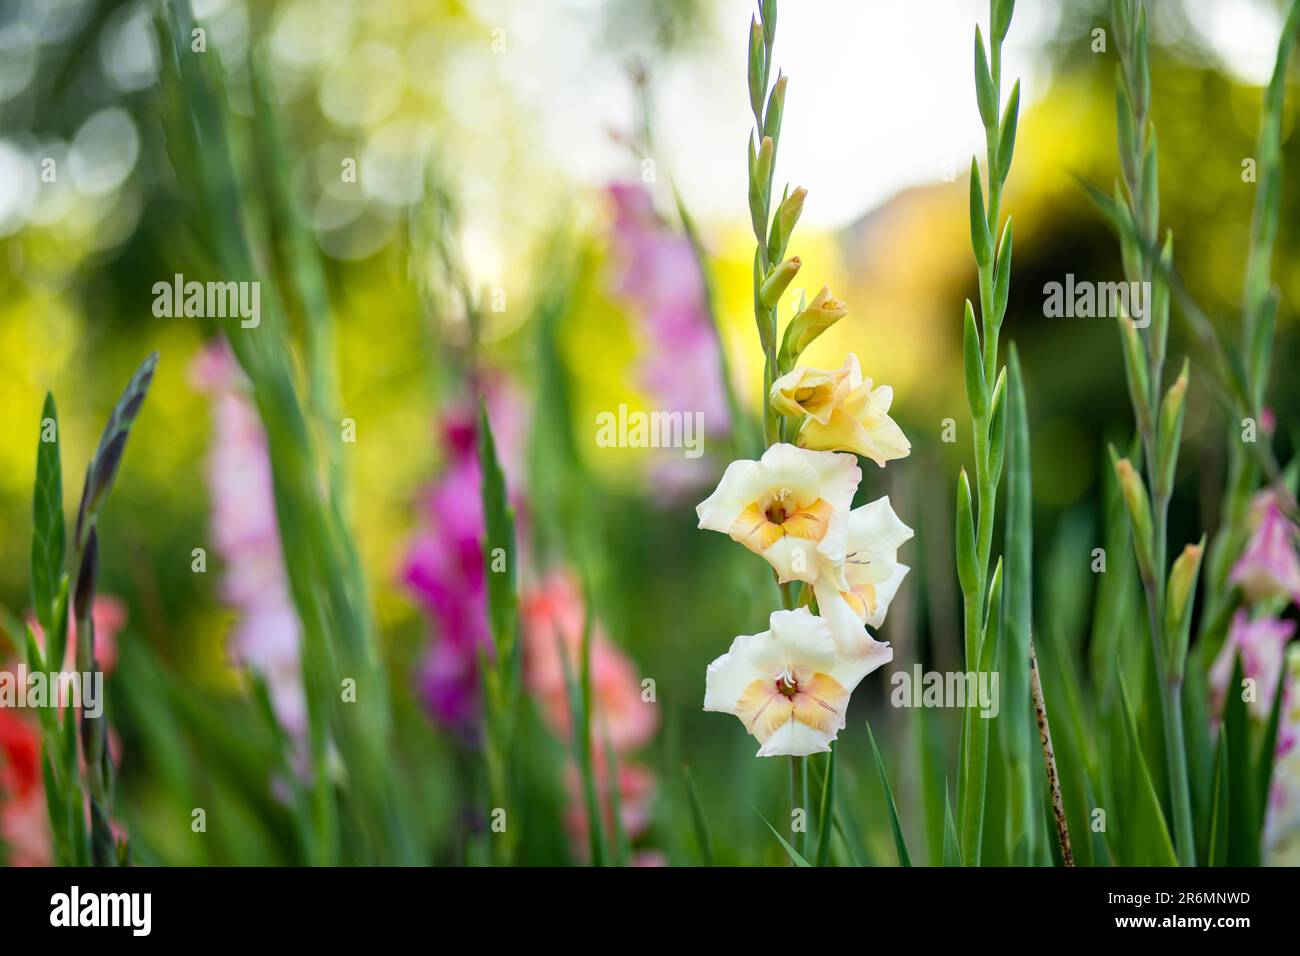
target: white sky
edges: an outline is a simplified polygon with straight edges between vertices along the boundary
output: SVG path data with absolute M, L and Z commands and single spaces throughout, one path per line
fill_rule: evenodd
M 978 21 L 987 36 L 988 0 L 787 0 L 781 5 L 775 61 L 791 77 L 777 175 L 777 188 L 787 179 L 810 190 L 803 221 L 828 228 L 849 223 L 902 187 L 938 180 L 950 162 L 963 169 L 973 153 L 983 154 L 983 137 L 973 93 L 973 30 Z M 532 104 L 539 149 L 577 180 L 594 183 L 638 173 L 625 151 L 609 141 L 609 128 L 628 129 L 633 115 L 623 65 L 604 46 L 599 0 L 479 0 L 484 19 L 504 25 L 511 48 L 502 65 L 520 96 Z M 679 59 L 655 78 L 660 172 L 672 172 L 696 216 L 708 220 L 745 220 L 743 157 L 750 119 L 745 82 L 747 30 L 754 0 L 717 0 L 713 7 L 715 51 Z M 1183 0 L 1227 67 L 1247 80 L 1264 83 L 1271 69 L 1280 21 L 1275 8 L 1260 0 Z M 1050 76 L 1039 46 L 1054 26 L 1061 0 L 1019 0 L 1004 51 L 1003 102 L 1014 79 L 1020 77 L 1022 112 L 1042 92 Z

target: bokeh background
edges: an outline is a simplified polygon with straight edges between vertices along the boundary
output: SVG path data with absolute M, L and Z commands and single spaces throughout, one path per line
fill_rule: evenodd
M 696 530 L 694 509 L 748 438 L 762 375 L 749 301 L 752 246 L 744 197 L 746 0 L 464 0 L 195 0 L 237 116 L 251 113 L 250 58 L 264 57 L 288 149 L 252 167 L 259 181 L 287 183 L 288 213 L 320 253 L 336 337 L 339 413 L 355 422 L 356 440 L 342 445 L 348 504 L 403 746 L 402 792 L 421 809 L 420 858 L 459 863 L 484 823 L 471 798 L 475 742 L 429 685 L 434 650 L 452 626 L 411 565 L 467 499 L 436 494 L 457 466 L 457 428 L 472 422 L 474 384 L 487 381 L 528 548 L 523 585 L 539 594 L 565 574 L 588 582 L 592 607 L 626 677 L 655 681 L 655 724 L 634 735 L 645 812 L 634 841 L 642 862 L 697 862 L 683 764 L 689 764 L 724 862 L 782 859 L 740 794 L 781 794 L 786 769 L 758 760 L 735 722 L 700 712 L 705 666 L 739 634 L 762 629 L 772 597 L 760 562 L 735 562 L 729 542 Z M 109 688 L 121 769 L 119 813 L 141 860 L 169 863 L 293 863 L 292 827 L 268 786 L 211 735 L 251 733 L 245 660 L 231 649 L 251 611 L 231 599 L 221 527 L 257 489 L 213 483 L 239 427 L 211 380 L 213 323 L 153 315 L 153 285 L 179 272 L 201 281 L 214 222 L 193 217 L 196 158 L 176 149 L 187 105 L 168 84 L 152 3 L 102 0 L 10 0 L 0 8 L 0 589 L 9 635 L 28 614 L 31 495 L 41 402 L 50 389 L 59 402 L 67 502 L 121 386 L 148 351 L 160 352 L 160 367 L 102 526 L 101 593 L 120 601 L 119 660 Z M 812 0 L 784 7 L 776 57 L 791 78 L 777 177 L 810 190 L 796 242 L 810 295 L 828 283 L 851 314 L 809 351 L 810 365 L 856 351 L 868 376 L 895 387 L 894 415 L 914 444 L 910 459 L 865 472 L 865 493 L 886 494 L 917 534 L 899 556 L 912 570 L 881 636 L 896 646 L 895 666 L 958 667 L 960 605 L 952 559 L 951 484 L 970 453 L 960 362 L 961 301 L 977 291 L 966 216 L 969 156 L 983 149 L 969 64 L 972 32 L 986 5 L 958 0 L 893 3 Z M 1106 4 L 1019 0 L 1003 76 L 1022 78 L 1020 135 L 1005 203 L 1018 235 L 1006 338 L 1017 341 L 1025 371 L 1032 440 L 1039 591 L 1036 626 L 1085 654 L 1106 442 L 1126 443 L 1132 426 L 1117 333 L 1111 321 L 1043 317 L 1045 282 L 1120 278 L 1117 244 L 1075 178 L 1109 187 L 1116 174 L 1113 51 L 1093 52 Z M 1255 185 L 1244 181 L 1283 14 L 1274 0 L 1189 0 L 1152 4 L 1154 119 L 1159 130 L 1162 209 L 1189 292 L 1234 336 Z M 1294 96 L 1285 107 L 1283 204 L 1274 273 L 1281 290 L 1273 404 L 1281 460 L 1294 449 L 1300 233 Z M 1206 388 L 1192 385 L 1170 540 L 1189 541 L 1215 526 L 1223 471 L 1223 415 Z M 922 734 L 916 714 L 887 707 L 887 672 L 876 673 L 855 697 L 854 715 L 872 719 L 906 804 L 924 775 L 944 775 L 956 728 Z M 671 451 L 599 447 L 594 434 L 599 411 L 662 408 L 669 393 L 710 414 L 700 462 Z M 841 777 L 867 859 L 891 853 L 861 720 L 850 720 Z M 656 296 L 701 297 L 676 198 L 697 225 L 720 332 L 655 320 Z M 566 822 L 564 770 L 556 769 L 530 845 L 534 863 L 582 858 Z M 912 816 L 916 843 L 938 854 L 939 807 Z M 562 768 L 563 737 L 541 720 L 536 745 Z M 191 807 L 211 807 L 209 839 L 191 840 Z M 741 415 L 729 414 L 715 376 L 727 368 Z M 667 271 L 639 281 L 635 268 L 655 253 Z M 1194 352 L 1176 319 L 1170 355 Z M 208 551 L 206 574 L 191 568 L 196 547 Z M 946 418 L 956 419 L 958 441 L 940 440 Z

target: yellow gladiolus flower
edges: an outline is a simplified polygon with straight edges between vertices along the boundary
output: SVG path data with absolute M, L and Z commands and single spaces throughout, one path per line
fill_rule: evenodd
M 882 467 L 889 461 L 906 457 L 910 452 L 910 443 L 894 420 L 887 415 L 894 395 L 890 386 L 873 387 L 872 380 L 863 378 L 856 355 L 850 354 L 842 371 L 836 374 L 843 376 L 837 387 L 834 405 L 828 420 L 824 423 L 814 416 L 807 417 L 796 439 L 797 446 L 813 450 L 850 451 L 872 460 Z

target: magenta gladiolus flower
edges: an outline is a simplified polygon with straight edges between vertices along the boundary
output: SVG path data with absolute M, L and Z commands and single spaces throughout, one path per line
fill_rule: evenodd
M 1273 492 L 1266 491 L 1257 496 L 1253 509 L 1256 525 L 1250 541 L 1231 572 L 1230 583 L 1239 584 L 1248 601 L 1252 603 L 1278 596 L 1290 597 L 1294 601 L 1300 602 L 1300 560 L 1296 552 L 1296 528 L 1283 513 Z
M 1256 695 L 1248 706 L 1253 716 L 1263 720 L 1271 713 L 1278 682 L 1283 666 L 1286 645 L 1295 632 L 1296 622 L 1267 616 L 1251 619 L 1246 609 L 1240 609 L 1234 616 L 1229 633 L 1208 674 L 1212 697 L 1220 712 L 1227 693 L 1241 693 L 1241 688 L 1229 688 L 1236 657 L 1241 656 L 1243 677 L 1254 680 Z
M 401 581 L 432 618 L 431 643 L 420 674 L 420 690 L 431 715 L 443 725 L 464 731 L 471 729 L 478 715 L 478 655 L 481 648 L 491 654 L 492 644 L 488 621 L 484 550 L 485 525 L 481 497 L 482 478 L 477 453 L 476 409 L 471 404 L 448 412 L 442 427 L 442 444 L 447 459 L 443 472 L 424 498 L 424 524 L 411 542 L 401 571 Z M 510 477 L 518 474 L 524 422 L 523 407 L 513 389 L 500 381 L 488 387 L 487 398 L 493 433 L 522 529 L 522 506 Z
M 278 720 L 290 735 L 302 739 L 306 729 L 306 705 L 301 683 L 299 656 L 300 626 L 290 593 L 280 543 L 269 452 L 262 424 L 246 390 L 246 382 L 225 341 L 208 347 L 190 368 L 195 385 L 212 396 L 214 435 L 205 469 L 211 500 L 210 528 L 215 548 L 225 567 L 219 590 L 224 601 L 238 612 L 239 620 L 230 643 L 231 655 L 266 681 Z

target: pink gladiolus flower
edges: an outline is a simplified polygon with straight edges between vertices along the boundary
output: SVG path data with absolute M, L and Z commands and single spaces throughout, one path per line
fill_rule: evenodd
M 290 735 L 302 739 L 306 729 L 306 706 L 302 688 L 299 658 L 300 626 L 289 589 L 280 543 L 269 452 L 263 426 L 246 392 L 246 383 L 227 345 L 223 342 L 207 347 L 190 368 L 194 385 L 213 396 L 214 435 L 205 470 L 211 498 L 210 528 L 215 548 L 225 566 L 220 588 L 222 599 L 240 614 L 230 645 L 231 655 L 266 681 L 278 720 Z
M 1295 632 L 1296 622 L 1269 617 L 1251 618 L 1246 610 L 1242 609 L 1235 614 L 1227 637 L 1210 670 L 1209 679 L 1212 700 L 1220 712 L 1227 693 L 1239 693 L 1241 689 L 1228 687 L 1237 656 L 1241 657 L 1243 678 L 1254 679 L 1256 694 L 1248 706 L 1252 715 L 1261 720 L 1267 719 L 1272 710 L 1277 684 L 1282 671 L 1286 645 Z
M 644 347 L 639 365 L 641 382 L 662 410 L 702 413 L 705 431 L 713 436 L 726 435 L 730 425 L 717 336 L 707 313 L 704 284 L 696 258 L 688 238 L 671 230 L 655 212 L 650 194 L 640 184 L 614 183 L 607 189 L 613 208 L 612 246 L 619 273 L 614 289 L 639 318 Z
M 1257 495 L 1252 511 L 1255 522 L 1254 532 L 1243 553 L 1232 570 L 1229 581 L 1240 586 L 1247 599 L 1252 603 L 1278 596 L 1288 596 L 1294 601 L 1300 601 L 1300 560 L 1296 552 L 1296 529 L 1283 512 L 1273 492 L 1265 491 Z
M 572 735 L 567 687 L 564 674 L 565 660 L 575 680 L 579 673 L 585 610 L 582 595 L 571 577 L 557 573 L 522 599 L 522 612 L 525 643 L 525 681 L 542 705 L 543 713 L 555 733 L 566 741 Z M 603 752 L 606 736 L 615 753 L 624 753 L 644 745 L 652 738 L 659 722 L 656 708 L 642 699 L 640 684 L 630 659 L 612 644 L 598 624 L 593 624 L 591 640 L 592 752 Z

